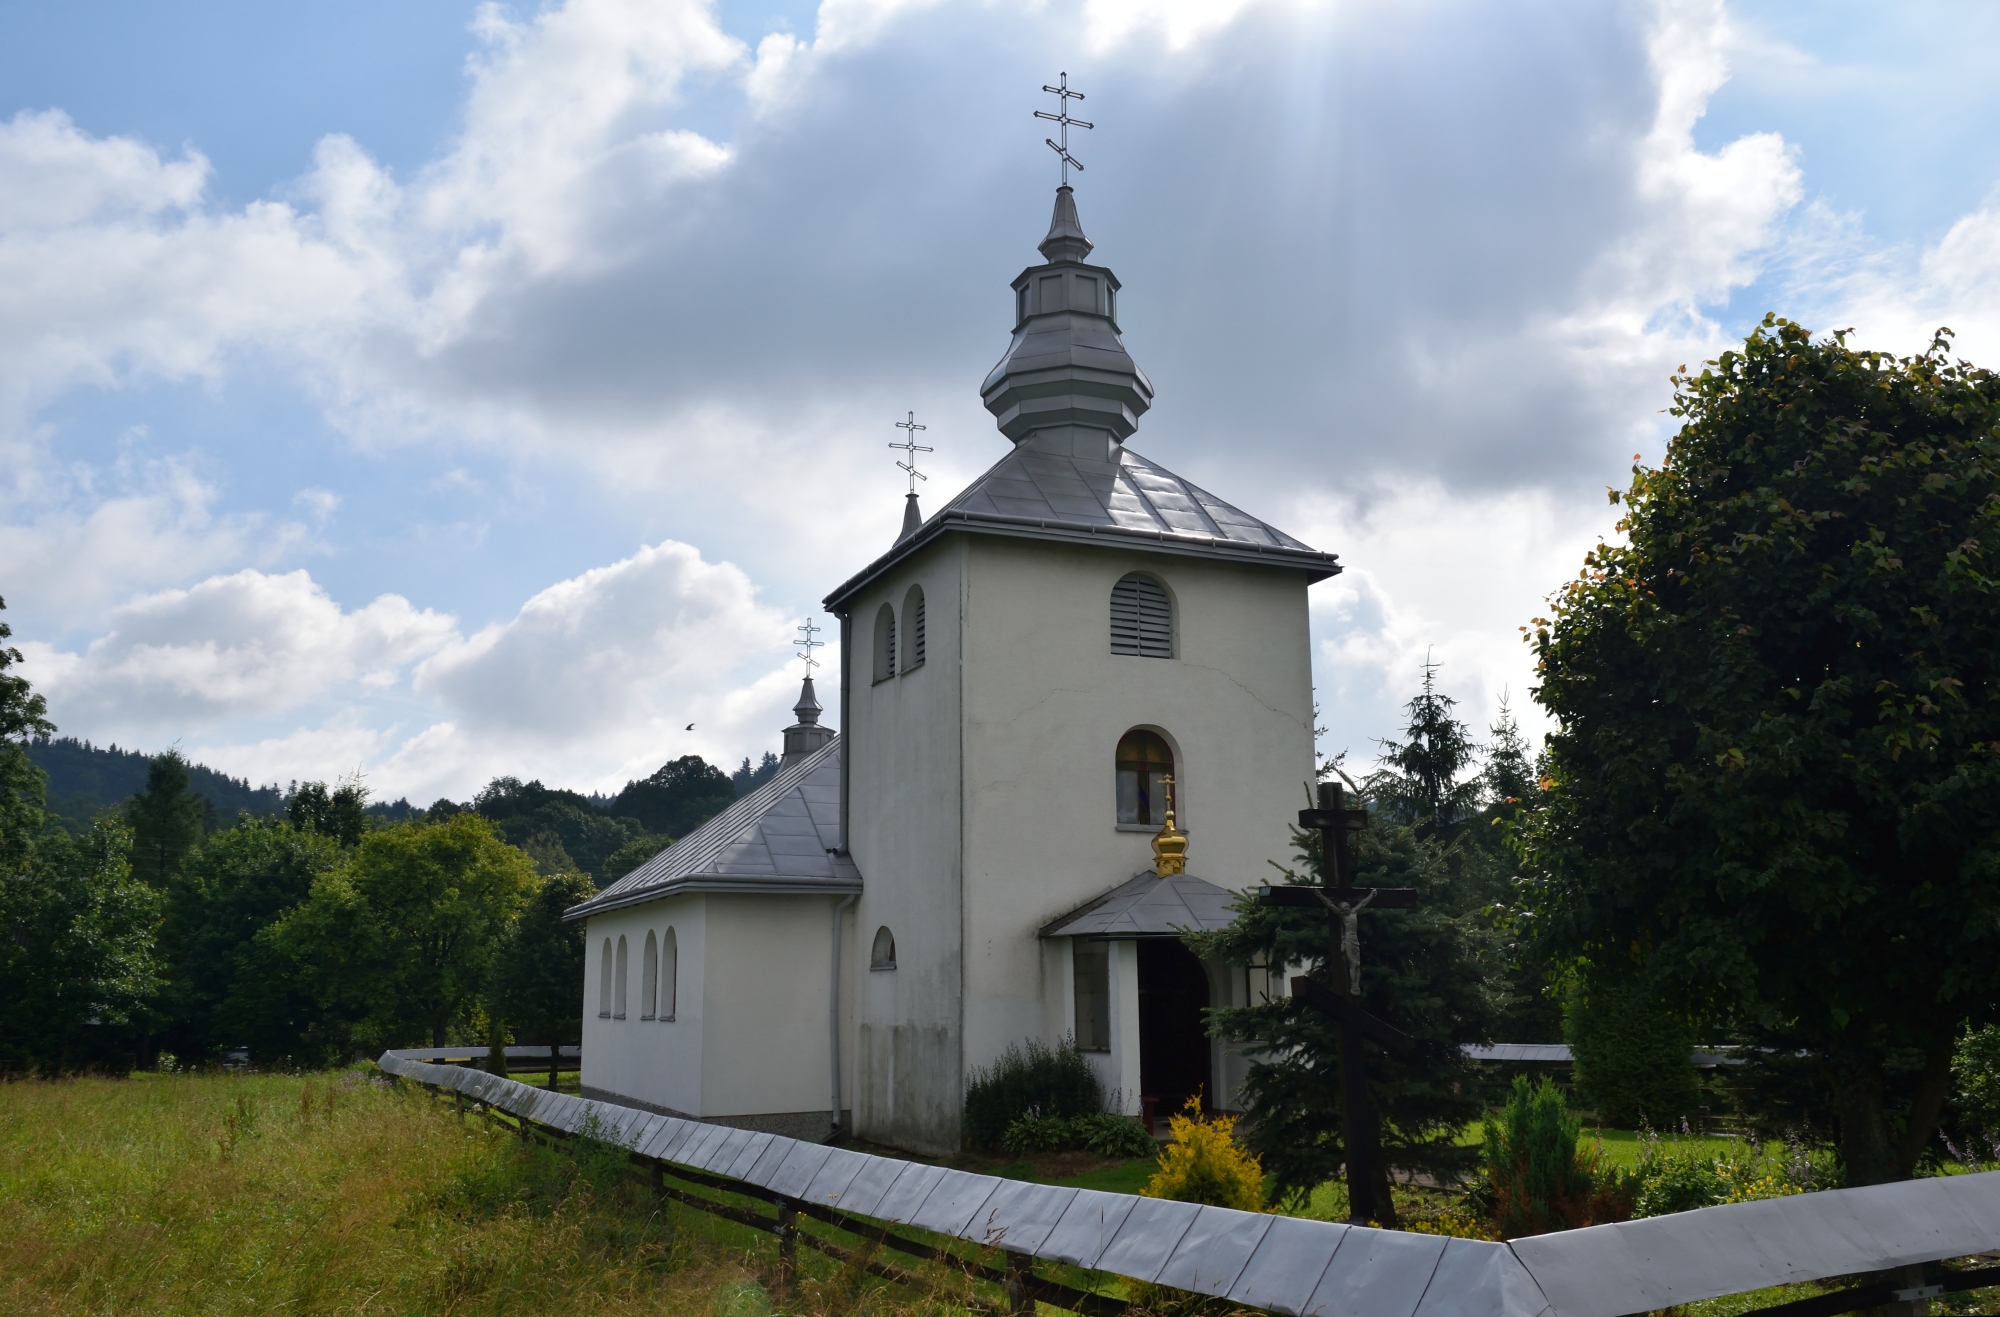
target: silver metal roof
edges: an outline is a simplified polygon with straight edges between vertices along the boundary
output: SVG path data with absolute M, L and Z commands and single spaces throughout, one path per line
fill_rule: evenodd
M 1038 935 L 1109 939 L 1173 937 L 1188 929 L 1218 929 L 1228 926 L 1234 919 L 1228 905 L 1234 893 L 1186 873 L 1161 878 L 1148 869 L 1096 899 L 1046 924 Z
M 1117 443 L 1106 460 L 1051 451 L 1030 442 L 1017 445 L 915 532 L 902 537 L 891 550 L 829 594 L 824 603 L 832 611 L 882 573 L 950 530 L 1101 545 L 1296 567 L 1320 579 L 1340 572 L 1337 555 L 1313 548 Z
M 861 891 L 862 877 L 850 858 L 835 853 L 841 845 L 839 814 L 842 741 L 835 740 L 779 772 L 769 781 L 592 898 L 565 912 L 566 921 L 687 892 L 730 892 L 776 894 L 836 894 Z

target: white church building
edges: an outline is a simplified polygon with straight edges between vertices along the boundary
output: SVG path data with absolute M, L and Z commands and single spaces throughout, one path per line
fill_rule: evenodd
M 818 1137 L 835 1125 L 873 1141 L 933 1155 L 957 1150 L 966 1078 L 1015 1042 L 1074 1038 L 1122 1111 L 1169 1111 L 1197 1090 L 1216 1108 L 1235 1108 L 1246 1061 L 1204 1030 L 1203 1009 L 1245 1003 L 1267 987 L 1260 972 L 1197 960 L 1179 932 L 1227 924 L 1230 894 L 1270 880 L 1314 771 L 1307 586 L 1339 571 L 1335 555 L 1315 550 L 1182 479 L 1127 447 L 1154 391 L 1120 341 L 1116 275 L 1094 264 L 1068 186 L 1060 188 L 1040 263 L 1013 280 L 1013 339 L 981 391 L 1012 451 L 927 520 L 909 508 L 897 543 L 833 589 L 824 604 L 841 621 L 839 731 L 824 726 L 809 676 L 774 779 L 579 907 L 590 947 L 583 996 L 583 1084 L 591 1095 L 726 1124 Z

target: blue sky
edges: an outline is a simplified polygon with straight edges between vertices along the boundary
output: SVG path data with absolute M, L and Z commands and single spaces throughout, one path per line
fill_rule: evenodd
M 379 795 L 464 796 L 498 772 L 609 789 L 681 752 L 729 763 L 773 747 L 797 685 L 788 640 L 827 589 L 889 542 L 901 514 L 890 423 L 912 408 L 931 426 L 930 507 L 1004 450 L 975 389 L 1006 341 L 1009 278 L 1035 256 L 1055 171 L 1031 112 L 1057 69 L 1089 93 L 1078 196 L 1085 227 L 1122 280 L 1126 341 L 1160 392 L 1132 447 L 1343 559 L 1349 572 L 1314 589 L 1315 664 L 1329 747 L 1367 758 L 1431 653 L 1474 726 L 1485 726 L 1503 689 L 1533 726 L 1520 626 L 1611 524 L 1603 489 L 1663 444 L 1668 371 L 1717 352 L 1770 308 L 1902 352 L 1948 322 L 1966 356 L 2000 362 L 2000 12 L 1979 5 L 1183 3 L 1137 0 L 1007 6 L 881 0 L 705 5 L 692 0 L 574 0 L 561 6 L 0 4 L 0 595 L 63 731 L 150 749 L 171 744 L 258 781 L 364 773 Z

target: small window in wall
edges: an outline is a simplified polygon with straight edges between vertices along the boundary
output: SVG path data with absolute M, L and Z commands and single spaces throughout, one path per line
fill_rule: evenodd
M 874 628 L 873 681 L 878 682 L 885 681 L 896 675 L 896 621 L 893 609 L 890 604 L 884 603 L 878 611 Z
M 613 993 L 614 998 L 612 1015 L 614 1019 L 626 1019 L 627 1008 L 628 949 L 626 936 L 620 935 L 616 945 Z
M 641 1020 L 650 1020 L 655 1018 L 658 987 L 658 973 L 659 967 L 657 942 L 653 932 L 648 929 L 643 950 L 640 1013 Z
M 1109 1009 L 1110 1000 L 1108 942 L 1074 939 L 1073 946 L 1074 1010 L 1076 1046 L 1082 1051 L 1108 1051 L 1110 1046 Z
M 1173 620 L 1171 603 L 1162 584 L 1149 577 L 1134 572 L 1118 581 L 1112 592 L 1110 610 L 1111 653 L 1171 659 L 1173 655 Z
M 921 586 L 913 585 L 906 596 L 903 620 L 903 657 L 902 670 L 907 672 L 923 664 L 925 660 L 926 638 L 925 596 Z
M 661 949 L 661 975 L 659 1017 L 663 1022 L 671 1022 L 675 1019 L 677 1007 L 677 937 L 674 928 L 669 927 L 664 934 Z
M 871 951 L 871 970 L 894 970 L 896 966 L 896 948 L 893 933 L 885 926 L 881 926 L 876 933 Z
M 612 1004 L 613 951 L 611 942 L 607 937 L 602 944 L 600 964 L 599 1018 L 612 1018 Z
M 1117 746 L 1115 763 L 1118 822 L 1122 824 L 1159 826 L 1165 823 L 1166 791 L 1164 779 L 1174 773 L 1174 761 L 1171 749 L 1162 737 L 1151 731 L 1134 729 L 1123 736 Z

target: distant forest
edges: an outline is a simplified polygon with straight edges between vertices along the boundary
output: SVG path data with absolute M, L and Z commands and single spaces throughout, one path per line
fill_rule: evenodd
M 465 804 L 441 798 L 426 809 L 403 798 L 365 806 L 376 826 L 409 821 L 435 821 L 472 810 L 489 819 L 505 840 L 526 850 L 545 874 L 577 868 L 601 885 L 615 880 L 771 777 L 778 769 L 778 756 L 767 752 L 755 767 L 747 757 L 734 773 L 727 773 L 694 755 L 677 759 L 610 796 L 577 792 L 511 777 L 496 778 Z M 73 737 L 31 739 L 27 744 L 28 757 L 47 774 L 47 813 L 73 834 L 82 835 L 99 813 L 119 806 L 145 788 L 151 755 L 115 746 L 101 747 Z M 204 801 L 204 832 L 228 827 L 240 815 L 294 816 L 300 784 L 261 786 L 190 762 L 189 786 Z

